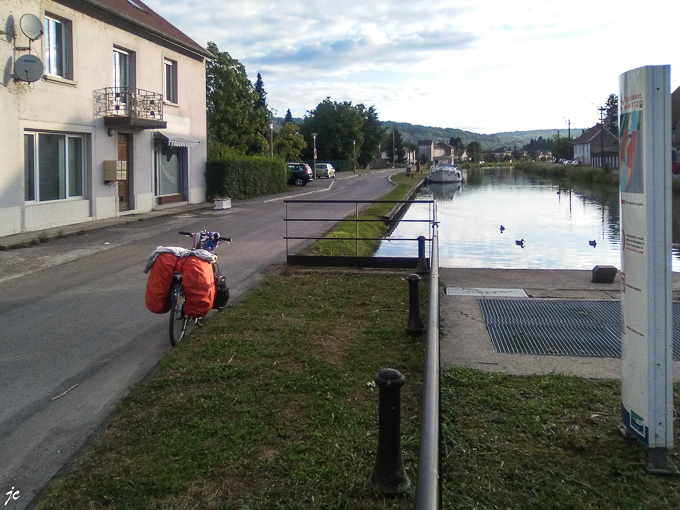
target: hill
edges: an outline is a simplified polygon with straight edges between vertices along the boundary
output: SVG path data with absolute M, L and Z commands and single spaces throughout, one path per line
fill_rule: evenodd
M 419 140 L 430 139 L 436 142 L 442 140 L 447 142 L 452 138 L 460 137 L 465 145 L 475 140 L 479 142 L 486 151 L 501 147 L 514 148 L 523 146 L 529 143 L 531 139 L 546 138 L 551 138 L 557 135 L 557 129 L 551 129 L 524 131 L 501 132 L 487 135 L 453 128 L 442 128 L 387 121 L 383 121 L 382 124 L 388 132 L 396 127 L 401 134 L 404 141 L 416 144 Z M 572 129 L 572 139 L 580 135 L 580 129 Z M 283 122 L 283 118 L 276 118 L 276 123 L 280 126 Z M 302 123 L 304 119 L 294 118 L 295 123 Z M 559 132 L 562 136 L 566 135 L 566 131 L 562 128 Z

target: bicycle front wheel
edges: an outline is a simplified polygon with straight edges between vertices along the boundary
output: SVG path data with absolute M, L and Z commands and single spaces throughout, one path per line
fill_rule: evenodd
M 186 332 L 189 320 L 189 317 L 184 314 L 183 308 L 185 299 L 184 292 L 181 282 L 176 280 L 172 284 L 170 292 L 171 294 L 171 303 L 169 323 L 169 328 L 170 344 L 174 347 L 182 340 Z

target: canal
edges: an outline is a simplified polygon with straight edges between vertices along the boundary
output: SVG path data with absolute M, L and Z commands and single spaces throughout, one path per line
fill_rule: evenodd
M 435 199 L 440 223 L 440 266 L 456 268 L 558 269 L 590 270 L 597 265 L 613 265 L 620 268 L 619 189 L 599 187 L 588 188 L 532 177 L 512 168 L 492 169 L 466 170 L 466 183 L 430 184 L 421 189 L 416 199 Z M 421 223 L 399 223 L 390 238 L 381 243 L 376 256 L 417 256 L 417 246 L 413 242 L 399 241 L 399 238 L 412 238 L 422 235 L 428 236 L 427 227 Z M 413 204 L 404 215 L 404 219 L 427 219 L 429 212 L 427 204 Z M 674 230 L 674 245 L 672 259 L 673 271 L 680 271 L 680 255 L 678 250 L 680 233 Z M 680 211 L 674 211 L 674 217 L 680 217 Z

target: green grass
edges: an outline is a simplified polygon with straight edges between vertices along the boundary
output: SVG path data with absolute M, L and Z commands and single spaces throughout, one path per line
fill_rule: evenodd
M 377 447 L 378 391 L 366 386 L 382 368 L 397 368 L 408 379 L 402 390 L 402 433 L 409 475 L 414 481 L 422 358 L 421 342 L 406 336 L 408 285 L 402 275 L 338 273 L 294 273 L 268 278 L 261 287 L 248 294 L 241 303 L 220 313 L 163 359 L 154 375 L 122 401 L 110 425 L 72 472 L 55 481 L 38 508 L 90 508 L 161 509 L 232 508 L 412 508 L 412 494 L 387 502 L 372 491 L 369 484 Z
M 164 358 L 155 373 L 121 402 L 109 426 L 70 473 L 55 480 L 37 509 L 295 509 L 306 508 L 359 509 L 412 509 L 414 502 L 414 487 L 396 499 L 385 499 L 373 492 L 369 483 L 377 450 L 378 392 L 366 386 L 381 368 L 396 368 L 407 377 L 402 391 L 402 445 L 407 475 L 415 485 L 424 342 L 406 337 L 408 286 L 402 275 L 382 272 L 290 272 L 268 278 L 237 305 L 217 314 Z M 519 377 L 454 367 L 441 374 L 443 509 L 680 509 L 680 479 L 648 475 L 642 466 L 647 451 L 640 443 L 622 438 L 618 432 L 620 395 L 617 381 L 597 381 L 557 375 Z M 674 450 L 670 461 L 680 463 Z
M 369 257 L 373 255 L 380 241 L 354 241 L 354 237 L 378 239 L 385 235 L 389 229 L 389 225 L 383 221 L 384 216 L 388 214 L 396 204 L 377 203 L 371 205 L 359 213 L 358 218 L 362 220 L 379 220 L 375 221 L 355 223 L 353 215 L 333 228 L 325 237 L 326 239 L 319 241 L 302 251 L 301 255 L 332 256 L 352 256 Z M 422 176 L 408 177 L 404 172 L 392 176 L 392 180 L 396 185 L 394 189 L 380 199 L 382 200 L 404 200 L 411 189 L 419 180 Z M 349 238 L 353 240 L 326 240 L 336 238 Z
M 561 180 L 567 180 L 571 182 L 582 183 L 588 185 L 596 185 L 618 187 L 619 183 L 619 175 L 617 174 L 603 172 L 600 168 L 579 166 L 571 166 L 548 163 L 542 163 L 524 162 L 516 165 L 515 168 L 531 174 Z

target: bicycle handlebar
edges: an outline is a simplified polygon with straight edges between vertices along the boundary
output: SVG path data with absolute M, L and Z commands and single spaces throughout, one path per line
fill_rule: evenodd
M 181 234 L 179 235 L 193 236 L 193 233 L 189 232 L 185 232 L 181 231 L 177 233 Z
M 221 237 L 218 239 L 221 241 L 227 242 L 231 242 L 232 240 L 231 238 Z

